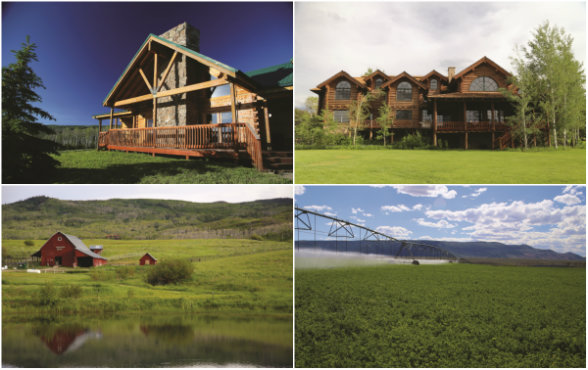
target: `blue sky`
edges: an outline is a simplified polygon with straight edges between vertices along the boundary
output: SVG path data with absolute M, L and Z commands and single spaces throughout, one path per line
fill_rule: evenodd
M 104 99 L 149 33 L 160 34 L 183 22 L 187 22 L 200 30 L 200 51 L 204 54 L 243 71 L 249 71 L 289 61 L 293 55 L 293 23 L 292 4 L 285 2 L 277 3 L 261 2 L 257 3 L 201 2 L 164 3 L 150 2 L 119 3 L 115 2 L 87 3 L 66 2 L 58 3 L 44 2 L 40 3 L 2 2 L 2 67 L 15 61 L 11 51 L 20 48 L 27 35 L 38 45 L 37 52 L 40 61 L 32 64 L 33 69 L 42 79 L 47 89 L 38 91 L 44 100 L 39 106 L 54 116 L 58 121 L 40 121 L 44 123 L 63 124 L 98 124 L 90 116 L 109 111 L 101 105 Z
M 467 241 L 493 241 L 509 244 L 527 244 L 537 248 L 550 249 L 560 252 L 571 252 L 586 256 L 586 195 L 585 186 L 446 186 L 442 185 L 422 186 L 399 185 L 391 186 L 299 186 L 295 187 L 296 206 L 360 224 L 400 239 Z

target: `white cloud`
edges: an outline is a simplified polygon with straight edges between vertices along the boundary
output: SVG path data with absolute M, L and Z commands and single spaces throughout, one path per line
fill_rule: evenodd
M 305 187 L 301 185 L 295 185 L 294 190 L 295 188 L 295 195 L 301 195 L 305 193 Z
M 573 195 L 568 193 L 568 194 L 559 195 L 554 198 L 555 201 L 568 205 L 572 205 L 580 203 L 582 201 L 575 195 Z
M 375 230 L 384 234 L 397 238 L 405 238 L 409 237 L 412 232 L 409 230 L 403 227 L 397 226 L 378 226 Z
M 355 221 L 361 225 L 364 226 L 366 222 L 367 221 L 356 216 L 351 216 L 350 219 Z
M 332 217 L 336 217 L 337 215 L 336 213 L 330 212 L 323 212 L 324 215 Z
M 303 208 L 311 211 L 320 212 L 324 212 L 328 210 L 331 211 L 333 210 L 332 207 L 331 207 L 327 205 L 311 205 L 302 207 Z
M 372 217 L 374 216 L 370 213 L 363 213 L 363 216 L 366 217 Z
M 423 205 L 421 204 L 417 204 L 413 206 L 412 209 L 416 211 L 419 211 L 423 209 Z
M 409 195 L 415 197 L 428 197 L 435 198 L 440 196 L 446 199 L 452 199 L 456 197 L 457 193 L 455 190 L 450 190 L 444 185 L 417 186 L 405 185 L 396 185 L 392 187 L 394 187 L 398 193 L 403 194 Z
M 360 208 L 352 208 L 352 213 L 354 214 L 361 213 L 365 212 Z
M 476 198 L 489 189 L 485 188 L 478 188 L 472 193 L 471 194 L 462 196 L 462 198 Z
M 545 20 L 564 28 L 574 38 L 573 49 L 576 58 L 585 65 L 586 45 L 586 13 L 585 2 L 467 2 L 321 2 L 298 2 L 295 8 L 296 47 L 295 106 L 303 108 L 306 97 L 317 96 L 309 90 L 343 69 L 354 76 L 361 76 L 369 67 L 378 68 L 389 74 L 398 74 L 405 71 L 413 75 L 423 75 L 434 69 L 446 75 L 448 66 L 455 66 L 458 72 L 486 55 L 507 70 L 512 70 L 510 58 L 515 46 L 524 44 L 532 38 L 533 31 Z M 456 45 L 468 45 L 468 47 L 456 47 Z
M 410 211 L 410 208 L 402 204 L 401 205 L 394 206 L 396 205 L 389 205 L 381 206 L 381 210 L 386 214 L 403 212 L 406 211 Z
M 427 221 L 422 218 L 417 218 L 419 219 L 415 219 L 415 220 L 419 225 L 428 227 L 439 228 L 454 228 L 456 225 L 450 223 L 445 220 L 441 220 L 435 223 L 436 222 L 431 222 Z

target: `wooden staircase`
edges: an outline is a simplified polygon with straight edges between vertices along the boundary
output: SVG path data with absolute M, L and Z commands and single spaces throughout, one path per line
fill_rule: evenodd
M 508 146 L 514 147 L 512 138 L 511 133 L 510 131 L 506 131 L 502 136 L 496 138 L 495 140 L 495 144 L 496 146 L 496 143 L 500 150 L 504 149 Z
M 264 150 L 262 155 L 263 157 L 263 164 L 265 169 L 276 171 L 293 171 L 293 155 L 292 151 L 284 151 L 268 150 Z

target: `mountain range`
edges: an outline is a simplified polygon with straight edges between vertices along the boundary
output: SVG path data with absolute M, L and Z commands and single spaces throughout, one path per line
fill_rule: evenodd
M 122 199 L 74 201 L 39 196 L 2 206 L 2 239 L 46 239 L 58 231 L 84 238 L 157 239 L 239 238 L 259 238 L 279 240 L 290 240 L 292 236 L 292 199 L 284 198 L 238 203 L 215 202 L 211 203 L 197 203 L 185 201 L 148 199 Z

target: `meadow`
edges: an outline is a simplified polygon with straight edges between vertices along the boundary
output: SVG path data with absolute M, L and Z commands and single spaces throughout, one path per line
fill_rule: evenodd
M 517 183 L 557 184 L 566 183 L 586 183 L 586 149 L 562 149 L 558 150 L 540 149 L 523 152 L 516 150 L 497 151 L 479 150 L 367 150 L 333 149 L 331 150 L 296 150 L 295 161 L 295 174 L 297 183 L 306 184 L 335 183 L 382 184 L 447 183 L 498 183 L 502 184 Z
M 108 260 L 108 265 L 95 268 L 60 268 L 55 274 L 50 267 L 46 273 L 34 274 L 21 270 L 4 270 L 2 274 L 2 300 L 3 320 L 14 320 L 38 318 L 50 318 L 55 321 L 58 317 L 142 313 L 196 313 L 201 312 L 248 313 L 290 317 L 292 312 L 292 257 L 291 242 L 262 241 L 233 239 L 179 240 L 116 240 L 83 240 L 88 244 L 104 244 L 104 255 Z M 153 266 L 138 266 L 139 258 L 148 251 L 160 261 L 177 258 L 190 260 L 195 268 L 191 281 L 175 285 L 152 286 L 145 282 L 145 275 Z M 23 240 L 3 240 L 3 248 L 10 254 L 28 253 L 33 254 L 45 241 L 35 240 L 32 246 L 26 246 Z
M 586 367 L 586 270 L 578 268 L 517 267 L 449 264 L 422 266 L 404 265 L 297 270 L 295 292 L 295 367 L 577 367 Z
M 292 183 L 291 179 L 286 178 L 276 174 L 258 171 L 253 167 L 240 165 L 232 161 L 216 159 L 212 160 L 199 158 L 187 160 L 183 158 L 159 156 L 153 157 L 149 154 L 91 150 L 66 150 L 53 157 L 62 163 L 50 178 L 41 177 L 37 180 L 41 183 L 90 184 L 127 183 L 163 184 L 172 183 L 185 183 L 189 184 L 210 183 L 214 184 L 219 183 L 269 183 L 273 184 Z

